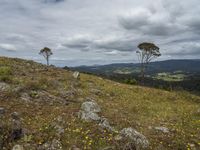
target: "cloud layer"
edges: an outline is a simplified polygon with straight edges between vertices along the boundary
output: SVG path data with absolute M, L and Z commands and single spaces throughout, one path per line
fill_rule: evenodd
M 159 59 L 162 60 L 166 59 L 187 58 L 200 58 L 200 20 L 198 15 L 200 14 L 200 0 L 184 0 L 177 2 L 173 0 L 156 0 L 152 2 L 143 0 L 83 0 L 36 0 L 0 0 L 0 18 L 1 22 L 0 27 L 0 49 L 1 55 L 15 57 L 19 57 L 37 60 L 42 60 L 41 56 L 38 55 L 38 51 L 45 46 L 50 47 L 54 53 L 52 59 L 56 63 L 61 61 L 65 61 L 67 65 L 86 65 L 110 63 L 123 62 L 136 62 L 137 58 L 135 52 L 139 43 L 145 41 L 153 42 L 160 47 L 162 55 Z

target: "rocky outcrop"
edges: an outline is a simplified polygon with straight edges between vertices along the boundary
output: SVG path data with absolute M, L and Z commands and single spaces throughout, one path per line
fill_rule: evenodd
M 120 131 L 120 135 L 124 138 L 127 138 L 130 142 L 134 144 L 136 149 L 137 150 L 145 149 L 149 147 L 149 142 L 145 136 L 134 129 L 130 127 L 131 128 L 125 128 Z
M 92 101 L 86 101 L 88 102 L 84 102 L 81 106 L 81 109 L 78 114 L 79 118 L 86 121 L 99 121 L 101 119 L 97 113 L 99 113 L 101 110 L 99 106 L 96 102 Z
M 107 118 L 103 117 L 101 117 L 97 114 L 102 111 L 101 110 L 100 106 L 94 101 L 86 101 L 88 102 L 84 102 L 81 106 L 81 109 L 78 114 L 79 118 L 86 121 L 95 121 L 100 127 L 108 130 L 112 132 L 116 132 L 116 130 L 110 124 Z M 137 150 L 146 149 L 149 147 L 149 142 L 146 137 L 134 129 L 130 127 L 131 128 L 126 128 L 122 129 L 116 137 L 115 140 L 118 141 L 128 141 L 128 143 L 126 143 L 126 147 L 130 147 Z

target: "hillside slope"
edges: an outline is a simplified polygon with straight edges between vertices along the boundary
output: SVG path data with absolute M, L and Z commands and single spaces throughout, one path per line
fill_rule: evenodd
M 164 61 L 150 62 L 147 68 L 146 73 L 152 75 L 152 74 L 156 74 L 162 72 L 168 72 L 172 73 L 178 71 L 180 71 L 186 73 L 200 73 L 200 67 L 199 69 L 200 61 L 199 59 L 187 59 L 185 60 L 168 60 Z M 126 63 L 121 63 L 117 64 L 113 64 L 94 66 L 84 66 L 72 67 L 73 70 L 78 70 L 82 72 L 85 72 L 97 74 L 107 74 L 107 75 L 115 73 L 124 74 L 136 74 L 140 72 L 140 64 Z
M 85 149 L 89 150 L 109 149 L 122 149 L 125 143 L 120 141 L 117 137 L 120 130 L 124 128 L 131 127 L 143 134 L 149 141 L 150 145 L 148 149 L 185 149 L 200 148 L 200 97 L 184 92 L 170 92 L 156 89 L 137 86 L 132 86 L 118 83 L 87 74 L 80 74 L 80 80 L 73 78 L 73 72 L 54 67 L 49 67 L 30 61 L 25 60 L 0 57 L 0 115 L 1 119 L 0 126 L 0 145 L 6 149 L 10 149 L 16 144 L 23 146 L 25 150 L 44 149 L 50 145 L 57 145 L 57 149 L 61 149 L 65 150 L 72 149 Z M 77 115 L 83 102 L 93 100 L 101 107 L 100 115 L 106 117 L 112 126 L 116 128 L 116 133 L 102 128 L 93 121 L 88 122 L 79 119 Z M 21 133 L 15 132 L 15 137 L 10 137 L 13 131 L 20 131 L 19 128 L 23 128 L 23 136 L 19 135 Z M 21 121 L 16 123 L 13 128 L 12 124 L 12 120 L 17 118 Z

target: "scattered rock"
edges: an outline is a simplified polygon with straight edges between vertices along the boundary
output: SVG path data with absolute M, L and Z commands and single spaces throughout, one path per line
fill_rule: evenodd
M 80 73 L 77 71 L 73 73 L 73 77 L 76 79 L 79 79 L 80 77 Z
M 12 149 L 13 150 L 24 150 L 23 146 L 19 145 L 15 145 Z
M 5 108 L 1 107 L 0 108 L 0 116 L 4 114 L 5 114 Z
M 164 133 L 169 133 L 169 129 L 165 127 L 155 127 L 154 129 L 158 131 L 160 131 Z
M 62 146 L 61 142 L 59 140 L 53 139 L 51 146 L 52 147 L 48 150 L 62 150 L 63 149 Z
M 131 143 L 133 143 L 136 147 L 137 150 L 144 149 L 148 148 L 149 146 L 149 142 L 145 136 L 135 130 L 136 129 L 130 128 L 125 128 L 121 130 L 120 135 L 124 137 L 129 139 Z
M 117 135 L 113 138 L 117 141 L 121 141 L 123 138 L 121 135 Z
M 106 129 L 110 131 L 115 131 L 115 130 L 110 124 L 107 118 L 102 117 L 100 121 L 99 126 L 101 126 L 101 127 Z
M 60 141 L 56 139 L 53 139 L 52 142 L 47 142 L 43 144 L 43 145 L 39 147 L 39 150 L 63 150 L 62 145 Z
M 102 91 L 101 93 L 101 90 L 97 89 L 91 89 L 90 92 L 96 95 L 101 95 Z
M 30 102 L 31 100 L 31 98 L 29 94 L 27 93 L 22 93 L 21 96 L 21 100 L 23 100 L 25 102 Z
M 78 114 L 79 118 L 86 121 L 97 121 L 101 119 L 97 113 L 101 111 L 100 107 L 99 106 L 96 102 L 92 101 L 86 101 L 88 102 L 84 102 L 81 107 L 81 109 Z
M 20 139 L 21 138 L 23 133 L 22 132 L 22 126 L 20 118 L 18 113 L 16 112 L 15 112 L 11 114 L 12 120 L 12 130 L 11 135 L 10 135 L 12 140 Z
M 0 91 L 5 91 L 9 89 L 10 87 L 7 83 L 1 82 L 0 83 Z
M 19 120 L 20 119 L 19 114 L 18 112 L 13 112 L 11 115 L 12 118 L 16 120 Z
M 91 112 L 80 111 L 78 116 L 79 116 L 80 119 L 87 121 L 97 121 L 101 119 L 98 115 L 98 114 Z
M 81 110 L 87 112 L 91 112 L 96 113 L 101 112 L 101 110 L 98 104 L 94 101 L 86 101 L 88 102 L 84 102 L 81 107 Z

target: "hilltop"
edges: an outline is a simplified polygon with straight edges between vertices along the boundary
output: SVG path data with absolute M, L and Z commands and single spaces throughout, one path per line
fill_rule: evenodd
M 99 77 L 82 73 L 80 75 L 80 79 L 74 77 L 72 71 L 54 67 L 55 66 L 47 66 L 31 61 L 13 58 L 0 57 L 0 130 L 1 134 L 0 139 L 0 145 L 6 149 L 12 149 L 13 146 L 20 148 L 24 147 L 25 150 L 48 149 L 60 149 L 66 150 L 70 149 L 74 150 L 83 149 L 92 150 L 127 149 L 143 149 L 140 147 L 138 148 L 137 144 L 145 143 L 149 142 L 147 149 L 157 150 L 196 149 L 200 149 L 200 97 L 189 93 L 185 91 L 169 91 L 133 85 L 128 85 L 119 83 Z M 88 106 L 92 110 L 88 113 L 92 114 L 90 121 L 84 120 L 88 114 L 84 111 L 84 104 L 93 104 Z M 107 119 L 102 122 L 98 122 L 99 117 Z M 130 138 L 128 137 L 138 135 L 137 139 Z M 126 138 L 122 136 L 122 129 L 128 129 L 123 131 Z

